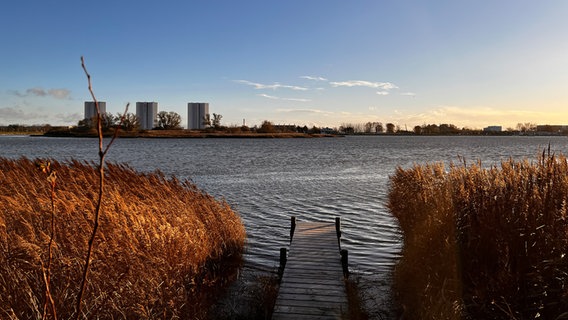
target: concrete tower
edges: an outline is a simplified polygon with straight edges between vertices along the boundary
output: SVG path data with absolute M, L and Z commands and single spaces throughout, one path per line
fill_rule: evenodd
M 136 115 L 140 122 L 140 128 L 143 130 L 150 130 L 156 127 L 157 123 L 158 103 L 156 102 L 136 102 Z
M 84 104 L 84 119 L 90 119 L 96 116 L 97 116 L 96 106 L 94 101 L 85 101 Z M 106 102 L 100 101 L 98 101 L 99 109 L 100 113 L 102 114 L 106 113 Z
M 188 103 L 188 129 L 205 129 L 204 119 L 209 112 L 209 103 Z

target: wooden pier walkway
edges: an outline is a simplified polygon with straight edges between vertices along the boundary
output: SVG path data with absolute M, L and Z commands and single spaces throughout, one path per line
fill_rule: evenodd
M 291 243 L 287 259 L 285 251 L 281 251 L 281 260 L 285 259 L 285 267 L 281 261 L 281 266 L 284 270 L 272 318 L 276 320 L 285 319 L 348 319 L 348 304 L 345 287 L 344 279 L 347 275 L 347 257 L 346 250 L 340 251 L 340 236 L 339 217 L 335 223 L 310 223 L 306 222 L 295 224 L 295 218 L 292 218 Z

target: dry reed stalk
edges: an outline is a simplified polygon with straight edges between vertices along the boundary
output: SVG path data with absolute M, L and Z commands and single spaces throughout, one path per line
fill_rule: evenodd
M 51 310 L 52 317 L 56 320 L 57 318 L 56 306 L 51 293 L 51 265 L 53 256 L 52 251 L 55 235 L 55 202 L 56 172 L 50 168 L 50 162 L 44 162 L 40 161 L 35 164 L 42 172 L 46 174 L 50 187 L 51 210 L 50 225 L 50 235 L 48 247 L 47 267 L 44 267 L 43 259 L 41 262 L 43 277 L 45 284 L 45 292 L 43 312 L 42 319 L 46 319 L 48 316 L 48 310 Z
M 391 180 L 392 185 L 389 197 L 389 208 L 398 219 L 405 238 L 403 256 L 396 269 L 395 281 L 400 300 L 412 317 L 431 318 L 460 318 L 466 314 L 474 318 L 538 318 L 553 319 L 568 311 L 568 294 L 565 289 L 568 284 L 568 260 L 565 256 L 568 245 L 568 224 L 566 218 L 566 205 L 568 201 L 568 164 L 565 157 L 543 153 L 536 163 L 509 160 L 502 163 L 500 167 L 482 168 L 480 163 L 470 166 L 451 166 L 447 172 L 442 164 L 418 166 L 405 170 L 399 168 Z M 456 290 L 452 299 L 448 299 L 448 281 Z
M 161 173 L 140 173 L 125 165 L 107 163 L 105 197 L 102 206 L 105 214 L 101 216 L 100 227 L 93 251 L 91 268 L 83 301 L 83 315 L 89 318 L 190 318 L 204 315 L 206 307 L 202 297 L 208 287 L 217 285 L 221 280 L 211 272 L 226 263 L 224 258 L 239 255 L 243 248 L 246 235 L 240 218 L 226 203 L 217 200 L 199 190 L 190 182 L 167 178 Z M 13 311 L 17 318 L 41 318 L 43 302 L 41 260 L 40 253 L 49 240 L 49 191 L 41 187 L 45 178 L 28 159 L 11 160 L 0 158 L 0 285 L 0 319 Z M 51 279 L 52 294 L 60 318 L 71 318 L 75 316 L 75 302 L 82 273 L 84 250 L 90 236 L 85 231 L 92 227 L 91 213 L 97 204 L 96 192 L 91 184 L 98 175 L 97 166 L 72 160 L 67 163 L 50 160 L 52 168 L 58 172 L 56 239 L 54 243 Z

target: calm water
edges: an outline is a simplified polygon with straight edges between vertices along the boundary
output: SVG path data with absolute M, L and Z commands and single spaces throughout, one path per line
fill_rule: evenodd
M 388 178 L 397 166 L 408 167 L 416 163 L 460 161 L 459 156 L 470 162 L 481 160 L 484 165 L 498 164 L 501 160 L 527 158 L 532 160 L 550 144 L 552 151 L 568 154 L 568 137 L 411 137 L 384 136 L 380 137 L 357 137 L 310 139 L 122 139 L 113 144 L 107 160 L 114 162 L 124 162 L 139 170 L 146 171 L 160 170 L 166 174 L 191 180 L 208 193 L 225 199 L 240 213 L 248 232 L 247 265 L 258 270 L 273 270 L 278 263 L 279 248 L 286 246 L 289 240 L 289 221 L 291 215 L 302 221 L 333 221 L 334 217 L 341 216 L 343 231 L 342 246 L 349 250 L 350 266 L 365 276 L 371 277 L 389 270 L 397 260 L 402 244 L 397 224 L 385 207 L 388 189 Z M 97 160 L 97 139 L 0 137 L 1 156 L 15 158 L 22 156 L 43 158 Z

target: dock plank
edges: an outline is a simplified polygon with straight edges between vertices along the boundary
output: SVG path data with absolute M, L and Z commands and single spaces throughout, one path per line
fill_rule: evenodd
M 315 223 L 303 222 L 297 224 L 288 252 L 288 256 L 272 318 L 276 320 L 289 319 L 347 319 L 348 311 L 348 305 L 341 262 L 340 249 L 335 227 L 335 223 Z

